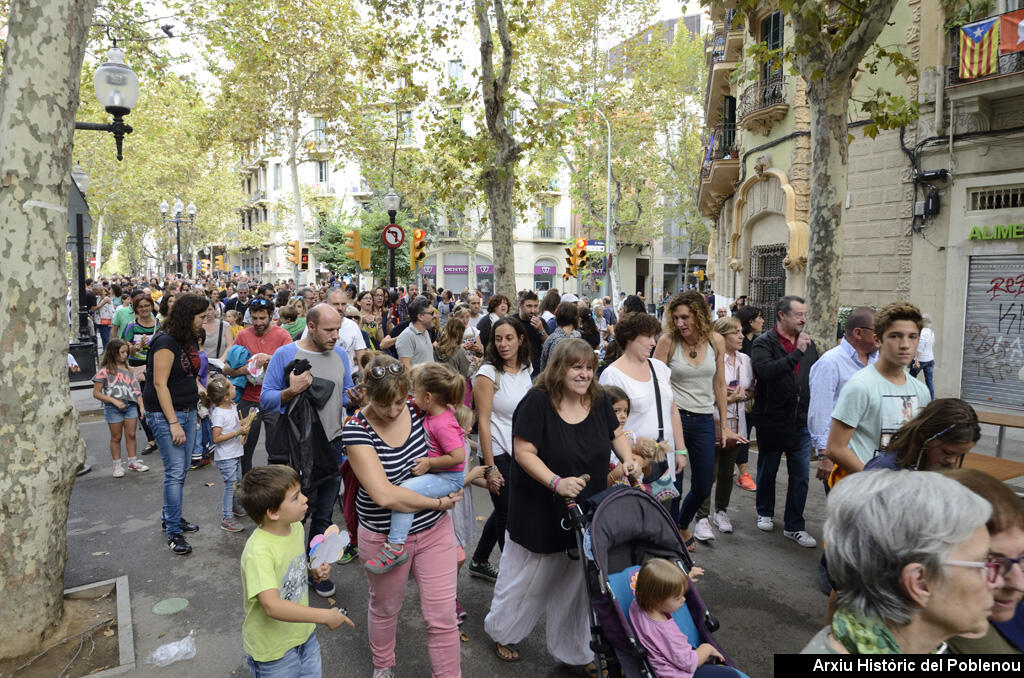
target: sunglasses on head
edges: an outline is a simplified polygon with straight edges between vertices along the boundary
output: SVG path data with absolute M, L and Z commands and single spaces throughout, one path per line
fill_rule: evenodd
M 250 311 L 257 310 L 268 310 L 271 308 L 271 304 L 269 301 L 262 299 L 254 300 L 250 306 Z
M 401 375 L 404 371 L 404 366 L 400 363 L 391 363 L 386 366 L 380 365 L 375 366 L 368 370 L 369 376 L 375 380 L 380 380 L 384 378 L 389 374 L 394 375 Z

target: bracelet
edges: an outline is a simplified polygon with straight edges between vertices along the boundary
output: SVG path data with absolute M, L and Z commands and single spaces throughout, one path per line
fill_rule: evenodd
M 549 489 L 553 492 L 557 492 L 557 485 L 562 478 L 556 474 L 550 479 L 548 485 Z
M 175 422 L 168 422 L 169 425 L 177 425 L 180 423 L 177 421 L 173 421 Z
M 675 450 L 675 454 L 679 455 L 688 456 L 688 452 L 685 448 L 681 450 Z
M 442 500 L 439 496 L 438 501 L 438 509 L 436 510 L 442 510 L 442 505 L 443 507 Z
M 495 465 L 489 465 L 485 467 L 484 472 L 483 472 L 485 477 L 490 472 L 497 469 Z

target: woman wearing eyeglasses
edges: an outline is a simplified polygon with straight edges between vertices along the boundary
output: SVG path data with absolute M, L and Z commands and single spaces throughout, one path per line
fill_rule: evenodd
M 893 435 L 885 451 L 879 454 L 865 464 L 865 470 L 881 468 L 895 470 L 931 470 L 960 467 L 967 452 L 971 450 L 980 438 L 981 430 L 976 413 L 968 403 L 956 398 L 943 398 L 932 401 Z
M 852 474 L 836 485 L 830 495 L 824 533 L 829 572 L 837 590 L 836 611 L 830 624 L 815 635 L 804 649 L 804 654 L 923 654 L 933 652 L 954 635 L 985 633 L 994 603 L 993 593 L 998 579 L 998 567 L 987 560 L 992 545 L 986 525 L 993 513 L 992 504 L 951 478 L 932 472 L 909 473 L 878 470 Z
M 389 677 L 394 672 L 397 623 L 410 574 L 416 579 L 428 638 L 428 652 L 434 677 L 450 678 L 460 675 L 460 645 L 456 616 L 456 543 L 452 521 L 447 512 L 461 499 L 462 491 L 439 498 L 431 498 L 401 487 L 401 483 L 411 477 L 415 460 L 427 456 L 427 442 L 422 420 L 409 401 L 410 377 L 399 361 L 382 353 L 371 360 L 364 371 L 365 405 L 345 426 L 342 437 L 353 470 L 361 486 L 356 499 L 360 556 L 364 562 L 380 550 L 387 538 L 392 510 L 415 514 L 405 546 L 410 557 L 384 574 L 367 573 L 369 588 L 368 630 L 376 676 Z
M 994 509 L 987 525 L 991 540 L 987 561 L 993 571 L 997 569 L 996 588 L 987 631 L 980 637 L 956 636 L 949 641 L 950 651 L 959 654 L 1024 654 L 1024 614 L 1021 610 L 1024 596 L 1024 502 L 1004 483 L 981 471 L 974 469 L 957 469 L 945 473 L 988 501 Z

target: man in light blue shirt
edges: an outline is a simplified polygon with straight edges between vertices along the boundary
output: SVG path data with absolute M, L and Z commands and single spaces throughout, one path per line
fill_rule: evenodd
M 812 367 L 809 374 L 810 399 L 808 410 L 807 425 L 818 462 L 816 478 L 826 482 L 834 464 L 824 455 L 834 407 L 845 384 L 856 372 L 874 363 L 878 357 L 874 332 L 874 310 L 867 307 L 857 307 L 847 317 L 844 336 L 838 345 L 825 352 Z

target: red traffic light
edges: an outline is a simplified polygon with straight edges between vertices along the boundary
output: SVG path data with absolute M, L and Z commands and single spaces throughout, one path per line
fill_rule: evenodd
M 420 240 L 426 237 L 426 233 L 425 229 L 416 229 L 413 231 L 413 235 L 416 240 Z

